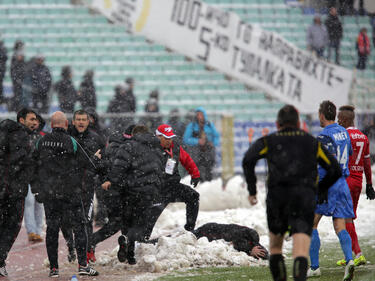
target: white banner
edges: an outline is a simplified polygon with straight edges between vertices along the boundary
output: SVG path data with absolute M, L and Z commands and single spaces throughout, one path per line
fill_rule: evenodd
M 144 35 L 148 39 L 201 62 L 250 86 L 260 88 L 282 101 L 293 104 L 302 112 L 316 112 L 321 101 L 330 100 L 338 106 L 347 104 L 352 77 L 352 71 L 316 58 L 309 53 L 298 48 L 275 33 L 261 29 L 258 25 L 243 22 L 236 14 L 222 10 L 197 0 L 94 0 L 92 5 L 113 22 L 123 25 L 132 33 Z

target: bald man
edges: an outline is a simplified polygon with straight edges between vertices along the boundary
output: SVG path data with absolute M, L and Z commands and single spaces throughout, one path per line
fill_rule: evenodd
M 37 173 L 38 183 L 33 185 L 33 191 L 36 195 L 36 199 L 44 204 L 47 228 L 46 233 L 46 244 L 48 257 L 50 264 L 50 277 L 59 277 L 58 254 L 58 245 L 59 231 L 62 225 L 70 226 L 73 230 L 75 238 L 75 243 L 78 259 L 79 269 L 78 274 L 82 275 L 97 276 L 99 273 L 87 265 L 86 257 L 87 245 L 87 238 L 85 228 L 85 211 L 82 202 L 81 193 L 80 168 L 81 151 L 75 139 L 68 135 L 67 131 L 68 125 L 68 120 L 63 112 L 57 111 L 51 117 L 51 122 L 52 132 L 47 134 L 40 139 L 36 144 L 35 156 L 38 162 Z

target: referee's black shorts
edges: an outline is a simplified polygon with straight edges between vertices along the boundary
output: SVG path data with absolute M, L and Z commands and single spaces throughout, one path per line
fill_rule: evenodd
M 316 204 L 316 198 L 315 191 L 311 188 L 299 186 L 289 187 L 284 186 L 282 187 L 277 187 L 269 188 L 266 201 L 267 209 L 267 218 L 269 231 L 275 234 L 279 234 L 284 235 L 287 230 L 289 230 L 291 235 L 298 233 L 304 233 L 311 236 L 314 217 L 314 213 Z

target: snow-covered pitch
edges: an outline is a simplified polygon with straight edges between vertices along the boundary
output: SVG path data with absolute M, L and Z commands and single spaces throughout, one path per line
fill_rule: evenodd
M 155 227 L 151 238 L 161 237 L 157 245 L 145 244 L 137 244 L 136 253 L 137 265 L 133 266 L 119 263 L 117 259 L 117 247 L 109 252 L 97 252 L 98 264 L 111 266 L 118 269 L 122 268 L 145 272 L 162 272 L 192 268 L 214 266 L 264 266 L 269 264 L 265 261 L 257 260 L 233 249 L 231 245 L 223 240 L 209 242 L 205 237 L 197 240 L 190 232 L 186 232 L 183 227 L 186 219 L 185 204 L 170 204 L 160 217 Z M 258 204 L 251 207 L 247 200 L 248 192 L 241 176 L 236 176 L 228 182 L 225 190 L 223 190 L 221 179 L 201 184 L 196 188 L 200 195 L 200 210 L 197 221 L 197 227 L 209 222 L 226 223 L 233 223 L 247 226 L 256 229 L 260 236 L 260 243 L 267 248 L 269 244 L 265 205 L 265 181 L 258 181 Z M 359 239 L 363 236 L 374 236 L 374 227 L 375 201 L 366 200 L 366 194 L 361 194 L 358 210 L 358 218 L 355 222 Z M 331 218 L 323 217 L 318 229 L 323 243 L 338 241 L 333 228 Z M 291 252 L 291 241 L 284 243 L 285 252 Z M 183 182 L 188 184 L 190 178 L 185 178 Z

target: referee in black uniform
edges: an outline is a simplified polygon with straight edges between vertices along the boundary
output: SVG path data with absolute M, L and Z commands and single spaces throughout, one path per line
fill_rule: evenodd
M 299 129 L 300 125 L 298 111 L 291 105 L 286 105 L 279 110 L 276 123 L 278 131 L 258 139 L 249 149 L 246 153 L 243 160 L 243 168 L 250 196 L 249 200 L 252 206 L 257 203 L 256 190 L 256 178 L 254 170 L 257 160 L 263 158 L 267 159 L 269 169 L 268 182 L 268 192 L 266 201 L 270 243 L 270 269 L 274 280 L 280 281 L 287 280 L 286 270 L 282 254 L 282 247 L 284 235 L 288 229 L 293 239 L 293 249 L 294 267 L 293 274 L 294 280 L 306 280 L 306 275 L 308 264 L 308 258 L 316 200 L 316 194 L 323 194 L 341 175 L 340 167 L 334 157 L 330 155 L 324 147 L 312 136 L 304 131 Z M 327 171 L 327 174 L 317 187 L 317 169 L 318 163 Z

